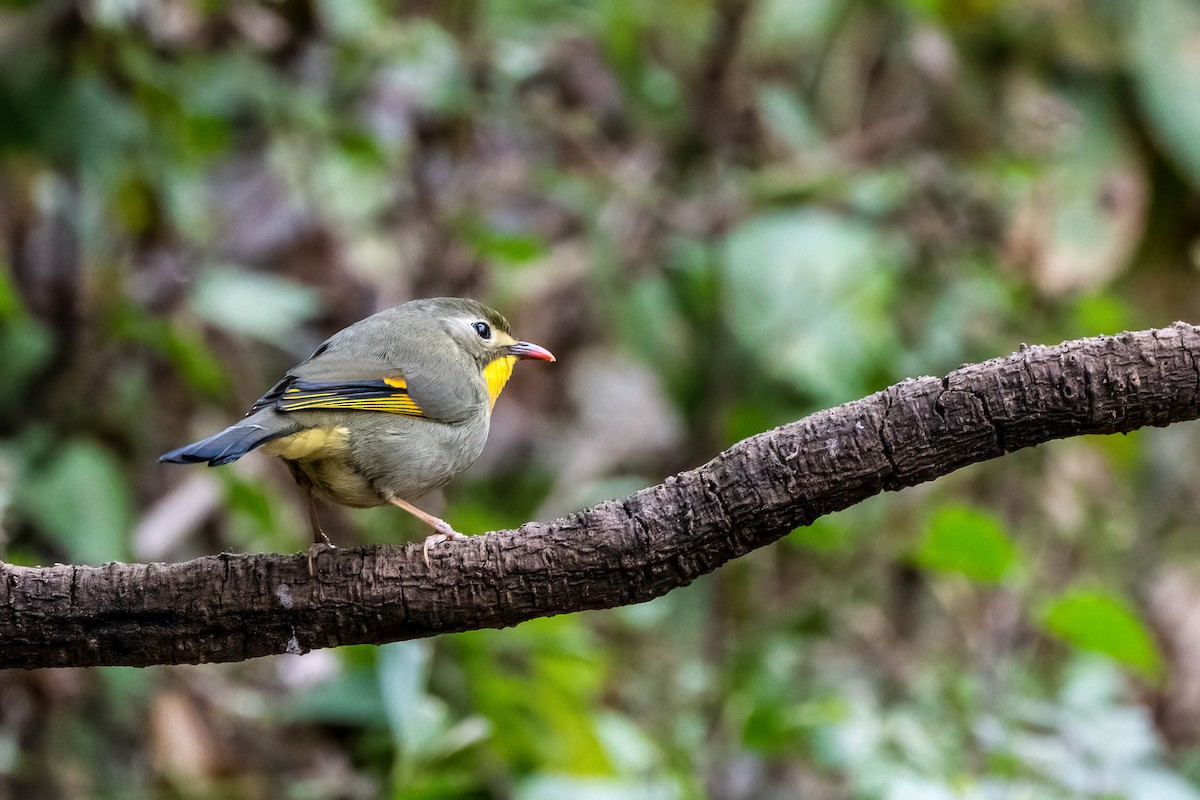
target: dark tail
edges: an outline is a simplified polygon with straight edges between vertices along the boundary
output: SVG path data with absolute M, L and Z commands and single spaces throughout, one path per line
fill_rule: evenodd
M 219 466 L 236 460 L 252 449 L 272 440 L 289 434 L 297 430 L 298 426 L 287 424 L 277 418 L 265 417 L 260 413 L 207 438 L 180 448 L 159 457 L 159 462 L 179 463 L 183 464 L 207 462 L 209 466 Z

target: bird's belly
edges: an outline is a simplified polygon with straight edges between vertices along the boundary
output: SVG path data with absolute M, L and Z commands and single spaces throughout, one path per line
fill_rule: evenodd
M 350 425 L 345 447 L 322 451 L 321 457 L 301 457 L 295 461 L 321 494 L 334 502 L 353 507 L 367 507 L 385 504 L 391 496 L 412 500 L 448 483 L 472 464 L 482 451 L 488 432 L 487 414 L 472 424 L 446 424 L 434 421 L 399 417 L 377 420 L 371 425 Z
M 319 459 L 303 459 L 296 462 L 312 483 L 319 494 L 334 502 L 351 507 L 362 508 L 376 506 L 385 502 L 365 475 L 361 473 L 349 459 L 341 458 L 323 458 Z
M 488 419 L 486 414 L 474 424 L 459 424 L 453 425 L 424 421 L 415 421 L 427 427 L 419 436 L 412 436 L 410 431 L 383 432 L 366 450 L 372 453 L 369 470 L 373 473 L 371 482 L 381 494 L 413 500 L 434 489 L 444 486 L 472 465 L 481 453 L 488 434 Z

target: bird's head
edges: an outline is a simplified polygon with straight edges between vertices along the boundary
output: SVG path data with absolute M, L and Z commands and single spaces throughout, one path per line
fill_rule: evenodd
M 526 359 L 555 362 L 555 356 L 545 348 L 530 342 L 518 340 L 512 335 L 508 321 L 499 312 L 474 300 L 463 298 L 436 298 L 430 302 L 452 340 L 479 365 L 493 405 L 508 379 L 517 360 Z

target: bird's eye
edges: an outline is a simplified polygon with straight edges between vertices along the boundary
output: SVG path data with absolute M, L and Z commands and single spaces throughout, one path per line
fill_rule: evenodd
M 483 339 L 488 339 L 491 335 L 491 329 L 488 324 L 482 321 L 473 322 L 473 330 Z

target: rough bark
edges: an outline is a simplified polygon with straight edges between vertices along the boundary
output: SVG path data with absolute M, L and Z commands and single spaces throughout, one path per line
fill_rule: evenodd
M 843 509 L 878 493 L 928 481 L 962 467 L 1060 437 L 1130 431 L 1146 425 L 1160 426 L 1200 417 L 1200 328 L 1178 322 L 1173 327 L 1029 348 L 1006 357 L 963 367 L 942 378 L 909 379 L 872 396 L 824 411 L 740 442 L 702 466 L 621 500 L 606 502 L 565 518 L 439 545 L 427 568 L 418 545 L 341 549 L 320 556 L 317 577 L 309 577 L 305 555 L 218 555 L 176 564 L 111 564 L 99 567 L 0 568 L 0 667 L 31 667 L 226 661 L 354 643 L 379 643 L 486 627 L 509 626 L 534 617 L 634 603 L 657 597 L 832 511 Z

